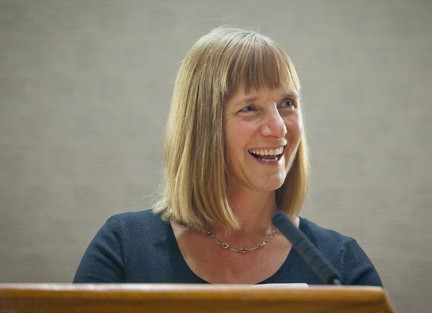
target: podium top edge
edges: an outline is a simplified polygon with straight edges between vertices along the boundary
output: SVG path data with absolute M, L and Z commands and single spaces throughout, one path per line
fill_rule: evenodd
M 230 290 L 234 291 L 251 290 L 291 290 L 295 289 L 319 291 L 338 291 L 342 290 L 359 291 L 379 292 L 383 291 L 383 287 L 371 286 L 343 286 L 321 285 L 291 284 L 265 284 L 259 285 L 237 284 L 126 284 L 106 283 L 88 284 L 56 283 L 0 283 L 0 290 L 23 290 L 72 291 L 76 290 L 89 291 L 125 291 L 129 292 L 138 291 L 156 291 L 160 292 L 167 291 L 223 291 Z

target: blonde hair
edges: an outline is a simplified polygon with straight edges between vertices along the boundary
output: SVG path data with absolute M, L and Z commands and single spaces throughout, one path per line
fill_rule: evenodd
M 246 91 L 263 88 L 273 89 L 282 86 L 293 88 L 299 93 L 300 87 L 298 76 L 288 55 L 274 42 L 269 38 L 253 31 L 227 27 L 219 27 L 197 41 L 187 54 L 179 70 L 174 89 L 170 112 L 167 124 L 165 142 L 165 180 L 161 197 L 154 210 L 157 213 L 162 213 L 163 219 L 175 221 L 191 228 L 204 231 L 211 225 L 222 225 L 233 228 L 238 228 L 239 224 L 228 203 L 227 197 L 228 181 L 224 156 L 223 123 L 223 106 L 240 86 Z M 294 162 L 283 184 L 276 192 L 276 201 L 278 208 L 291 216 L 298 216 L 307 194 L 309 178 L 307 147 L 304 135 L 302 135 Z

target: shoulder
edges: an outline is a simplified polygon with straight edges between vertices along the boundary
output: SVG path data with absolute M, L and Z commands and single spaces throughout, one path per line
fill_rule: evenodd
M 164 271 L 169 265 L 170 256 L 175 249 L 175 240 L 172 235 L 170 224 L 163 221 L 159 215 L 154 213 L 150 210 L 145 211 L 122 213 L 110 217 L 97 233 L 87 249 L 77 271 L 74 281 L 79 282 L 161 282 L 167 280 Z
M 341 266 L 344 261 L 344 257 L 348 248 L 354 244 L 355 240 L 336 231 L 322 227 L 304 218 L 301 218 L 299 228 L 306 236 L 325 257 L 337 268 Z
M 317 225 L 306 219 L 300 218 L 300 229 L 336 268 L 341 273 L 342 277 L 343 283 L 349 285 L 374 285 L 381 286 L 382 284 L 378 274 L 372 263 L 364 251 L 357 242 L 356 240 L 351 237 L 342 234 L 333 230 L 327 229 Z
M 108 219 L 108 223 L 117 223 L 129 227 L 144 227 L 142 226 L 151 227 L 159 227 L 159 226 L 167 223 L 162 220 L 160 215 L 155 213 L 150 209 L 142 211 L 134 212 L 129 212 L 118 214 L 112 216 Z
M 342 234 L 336 231 L 322 227 L 304 218 L 300 218 L 300 224 L 299 229 L 320 249 L 327 247 L 342 247 L 350 243 L 355 241 L 353 238 Z
M 170 230 L 170 224 L 162 220 L 160 214 L 155 214 L 151 209 L 135 212 L 129 212 L 113 215 L 107 221 L 104 227 L 110 231 L 118 234 L 122 241 L 133 243 L 136 241 L 143 243 L 159 238 L 166 238 Z

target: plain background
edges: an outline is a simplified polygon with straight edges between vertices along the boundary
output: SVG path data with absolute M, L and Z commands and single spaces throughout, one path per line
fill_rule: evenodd
M 292 57 L 302 81 L 303 110 L 312 159 L 312 180 L 310 196 L 302 215 L 319 224 L 356 238 L 376 265 L 387 289 L 400 312 L 429 312 L 432 274 L 432 212 L 431 122 L 432 85 L 432 1 L 411 0 L 331 1 L 213 1 L 134 1 L 0 0 L 0 282 L 70 282 L 84 250 L 95 233 L 111 214 L 148 209 L 157 196 L 162 170 L 162 140 L 175 76 L 180 62 L 189 48 L 198 38 L 217 26 L 227 24 L 256 29 L 278 41 Z

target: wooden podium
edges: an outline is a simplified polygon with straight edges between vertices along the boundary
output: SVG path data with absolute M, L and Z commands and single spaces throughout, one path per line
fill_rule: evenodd
M 139 313 L 160 313 L 164 312 L 189 313 L 203 312 L 208 313 L 287 313 L 291 312 L 300 313 L 321 313 L 325 312 L 338 313 L 389 313 L 396 312 L 386 292 L 379 287 L 323 286 L 265 286 L 261 287 L 242 285 L 148 284 L 0 284 L 0 313 L 79 313 Z

